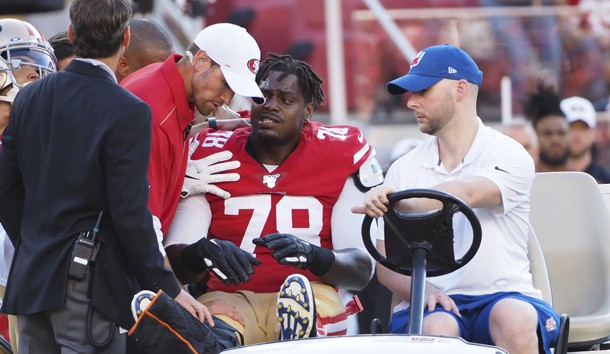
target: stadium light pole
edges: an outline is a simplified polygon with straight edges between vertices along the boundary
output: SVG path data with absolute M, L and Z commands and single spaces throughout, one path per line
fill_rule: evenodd
M 325 0 L 325 18 L 326 36 L 327 56 L 328 78 L 330 95 L 329 99 L 330 109 L 330 124 L 346 124 L 348 120 L 346 93 L 345 68 L 342 23 L 341 0 Z

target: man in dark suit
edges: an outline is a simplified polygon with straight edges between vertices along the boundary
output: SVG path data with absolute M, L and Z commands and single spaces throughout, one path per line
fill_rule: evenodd
M 158 248 L 151 215 L 147 208 L 148 186 L 146 175 L 150 151 L 151 115 L 148 105 L 118 86 L 113 72 L 130 38 L 128 21 L 132 13 L 131 0 L 73 0 L 70 10 L 71 24 L 68 31 L 77 58 L 64 70 L 24 87 L 15 100 L 9 124 L 3 135 L 3 148 L 0 154 L 0 220 L 16 248 L 2 311 L 19 316 L 19 353 L 125 353 L 125 335 L 116 327 L 129 328 L 133 323 L 130 307 L 131 297 L 141 289 L 162 290 L 199 319 L 212 321 L 209 311 L 181 289 L 172 272 L 165 268 Z M 94 261 L 81 253 L 76 258 L 72 252 L 79 233 L 88 231 L 98 234 Z M 70 270 L 71 266 L 88 268 L 81 279 Z

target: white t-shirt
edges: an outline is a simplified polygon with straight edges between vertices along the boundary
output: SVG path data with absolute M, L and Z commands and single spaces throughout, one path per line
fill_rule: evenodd
M 11 264 L 13 259 L 14 249 L 13 245 L 8 236 L 6 232 L 0 223 L 0 286 L 6 286 Z
M 530 296 L 541 298 L 541 292 L 533 287 L 527 252 L 530 204 L 529 200 L 534 174 L 534 165 L 532 159 L 520 144 L 500 133 L 484 125 L 479 118 L 478 130 L 472 145 L 461 164 L 448 174 L 439 159 L 437 137 L 432 137 L 392 164 L 386 176 L 385 185 L 392 186 L 398 191 L 415 188 L 428 188 L 443 182 L 474 176 L 482 176 L 494 182 L 502 193 L 502 206 L 492 210 L 488 208 L 478 208 L 474 209 L 482 227 L 482 240 L 478 252 L 468 264 L 456 271 L 446 275 L 426 278 L 429 282 L 448 294 L 479 295 L 505 291 L 517 291 Z M 457 258 L 465 253 L 472 240 L 472 231 L 465 217 L 456 213 L 454 220 L 455 254 Z M 380 224 L 377 239 L 384 239 L 383 228 Z

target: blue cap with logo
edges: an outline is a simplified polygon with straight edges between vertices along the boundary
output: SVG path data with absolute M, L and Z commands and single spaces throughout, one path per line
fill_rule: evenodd
M 483 74 L 468 53 L 458 47 L 447 44 L 428 47 L 420 51 L 412 62 L 409 70 L 407 74 L 391 81 L 387 85 L 387 89 L 391 94 L 396 95 L 409 91 L 418 92 L 426 89 L 444 79 L 458 80 L 463 79 L 478 86 L 481 85 Z

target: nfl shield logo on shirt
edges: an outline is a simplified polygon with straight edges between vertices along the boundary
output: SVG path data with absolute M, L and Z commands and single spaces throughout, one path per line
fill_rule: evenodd
M 276 182 L 280 175 L 281 174 L 275 174 L 273 175 L 264 175 L 263 178 L 263 183 L 267 185 L 268 188 L 273 188 L 276 186 Z
M 546 328 L 547 332 L 550 332 L 555 331 L 557 328 L 556 322 L 554 318 L 551 317 L 546 320 L 545 330 Z

